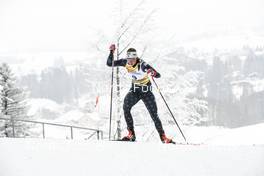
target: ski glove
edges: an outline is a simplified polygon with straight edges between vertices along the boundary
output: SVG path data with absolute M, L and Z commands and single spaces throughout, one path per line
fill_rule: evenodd
M 109 48 L 110 50 L 110 51 L 114 52 L 116 48 L 115 45 L 116 44 L 111 44 Z
M 147 72 L 149 74 L 151 75 L 149 76 L 156 77 L 157 73 L 156 71 L 152 69 L 148 69 Z

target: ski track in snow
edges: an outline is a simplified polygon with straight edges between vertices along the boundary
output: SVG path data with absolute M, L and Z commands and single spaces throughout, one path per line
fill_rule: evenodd
M 71 176 L 76 175 L 80 176 L 97 175 L 103 176 L 107 175 L 124 176 L 144 176 L 149 175 L 153 176 L 157 175 L 168 176 L 226 176 L 230 175 L 235 176 L 264 176 L 264 170 L 263 164 L 264 160 L 264 145 L 248 145 L 226 146 L 206 145 L 196 146 L 176 145 L 156 143 L 147 143 L 141 142 L 133 143 L 101 141 L 92 141 L 37 139 L 16 139 L 2 138 L 0 141 L 0 176 Z

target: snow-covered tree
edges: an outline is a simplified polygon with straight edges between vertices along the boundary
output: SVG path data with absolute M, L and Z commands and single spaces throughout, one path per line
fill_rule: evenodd
M 16 86 L 16 80 L 13 73 L 12 72 L 11 68 L 5 63 L 3 63 L 0 67 L 0 88 L 1 107 L 0 105 L 1 114 L 11 119 L 11 121 L 7 121 L 3 124 L 1 124 L 0 133 L 0 135 L 4 135 L 8 137 L 13 136 L 12 125 L 12 120 L 19 119 L 26 119 L 27 117 L 26 95 L 24 91 Z M 27 125 L 24 123 L 18 122 L 14 122 L 15 126 L 15 136 L 25 136 L 26 134 L 25 129 L 26 131 Z

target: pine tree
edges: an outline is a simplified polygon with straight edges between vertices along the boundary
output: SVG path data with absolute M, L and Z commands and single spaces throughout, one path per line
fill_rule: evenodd
M 10 118 L 10 121 L 6 121 L 4 125 L 1 124 L 0 131 L 0 135 L 6 135 L 4 136 L 9 137 L 13 136 L 12 123 L 13 122 L 14 122 L 15 128 L 15 137 L 22 137 L 26 135 L 26 132 L 27 126 L 25 123 L 13 121 L 13 120 L 22 119 L 26 119 L 27 117 L 27 113 L 26 100 L 25 98 L 26 96 L 24 91 L 16 86 L 16 80 L 13 73 L 12 72 L 11 68 L 5 63 L 3 63 L 0 67 L 0 92 L 1 104 L 0 108 L 1 114 L 5 116 L 6 117 Z

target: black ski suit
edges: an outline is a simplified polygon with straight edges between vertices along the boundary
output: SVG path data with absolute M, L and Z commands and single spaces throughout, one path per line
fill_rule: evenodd
M 116 66 L 122 66 L 126 68 L 127 68 L 128 72 L 130 72 L 133 78 L 132 83 L 130 90 L 125 97 L 123 107 L 124 115 L 127 125 L 127 129 L 130 130 L 134 131 L 134 125 L 132 116 L 130 111 L 133 106 L 140 100 L 142 100 L 148 110 L 157 130 L 160 135 L 164 134 L 164 132 L 161 121 L 158 116 L 157 109 L 158 111 L 157 106 L 154 94 L 153 94 L 151 89 L 152 89 L 151 83 L 146 72 L 149 68 L 150 69 L 154 70 L 156 73 L 155 77 L 158 78 L 160 77 L 160 74 L 155 70 L 148 64 L 147 64 L 142 60 L 138 58 L 136 64 L 132 66 L 128 66 L 127 61 L 127 59 L 121 59 L 114 61 L 113 65 Z M 111 51 L 107 60 L 107 64 L 108 66 L 112 66 L 113 58 L 114 58 L 113 53 L 112 51 Z

